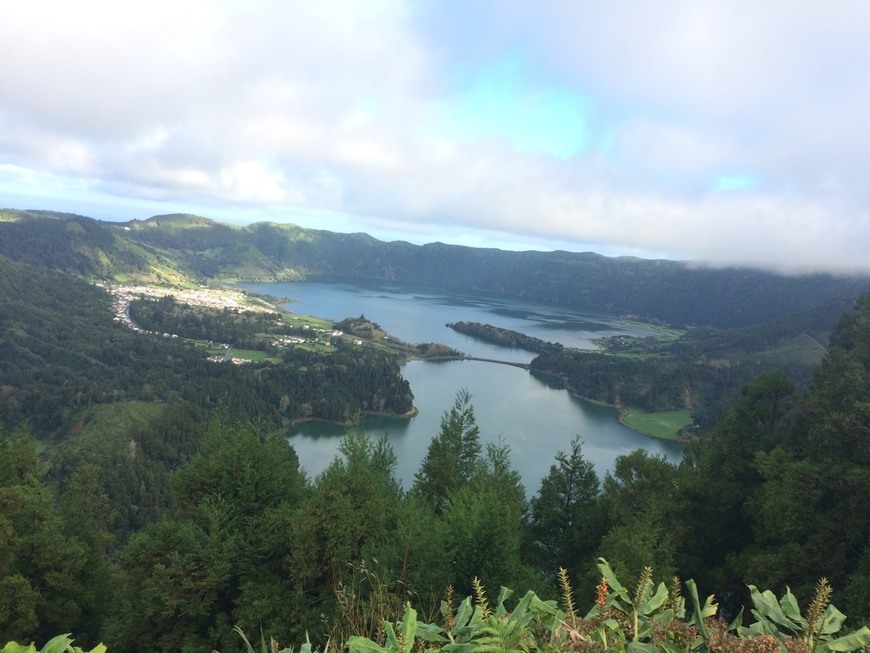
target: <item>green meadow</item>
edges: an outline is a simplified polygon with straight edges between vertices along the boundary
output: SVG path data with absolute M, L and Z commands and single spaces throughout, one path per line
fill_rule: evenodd
M 691 412 L 687 410 L 681 410 L 654 412 L 645 412 L 630 408 L 622 418 L 623 424 L 632 429 L 655 437 L 667 439 L 674 439 L 681 429 L 692 424 Z

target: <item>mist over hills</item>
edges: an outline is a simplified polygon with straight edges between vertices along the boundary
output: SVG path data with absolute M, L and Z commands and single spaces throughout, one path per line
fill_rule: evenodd
M 790 276 L 749 268 L 706 268 L 675 261 L 607 257 L 593 253 L 509 251 L 433 243 L 420 246 L 401 241 L 383 242 L 363 233 L 345 234 L 267 222 L 241 226 L 220 223 L 204 217 L 181 214 L 159 215 L 143 221 L 109 222 L 76 215 L 43 211 L 0 210 L 0 255 L 103 280 L 176 283 L 207 280 L 284 281 L 333 277 L 358 280 L 393 281 L 492 294 L 620 315 L 633 315 L 678 326 L 703 325 L 721 328 L 740 328 L 812 310 L 838 299 L 850 302 L 870 286 L 870 276 L 842 276 L 820 273 Z

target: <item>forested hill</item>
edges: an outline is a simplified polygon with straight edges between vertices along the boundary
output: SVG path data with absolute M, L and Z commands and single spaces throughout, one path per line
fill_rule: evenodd
M 264 421 L 277 430 L 292 420 L 316 418 L 348 423 L 362 412 L 404 413 L 411 410 L 413 397 L 394 357 L 375 348 L 356 347 L 339 341 L 325 353 L 297 348 L 271 351 L 272 362 L 262 365 L 220 365 L 207 361 L 207 351 L 191 340 L 139 334 L 115 320 L 111 308 L 111 298 L 105 290 L 64 273 L 0 257 L 0 430 L 27 422 L 41 438 L 63 438 L 75 429 L 74 424 L 83 418 L 81 412 L 95 406 L 135 401 L 181 403 L 206 411 L 220 407 L 235 419 Z M 219 324 L 200 312 L 197 323 L 210 325 L 214 334 L 233 325 Z
M 216 279 L 291 280 L 319 277 L 396 281 L 468 291 L 478 291 L 621 315 L 634 315 L 675 325 L 708 325 L 723 328 L 743 327 L 810 310 L 832 300 L 852 301 L 864 290 L 870 289 L 870 278 L 821 274 L 786 276 L 747 268 L 704 268 L 673 261 L 607 257 L 592 253 L 509 251 L 463 247 L 436 243 L 418 246 L 403 242 L 383 242 L 364 234 L 341 234 L 284 224 L 258 223 L 243 227 L 217 223 L 206 218 L 184 215 L 156 216 L 144 221 L 105 222 L 66 213 L 0 210 L 0 254 L 102 279 L 166 281 Z

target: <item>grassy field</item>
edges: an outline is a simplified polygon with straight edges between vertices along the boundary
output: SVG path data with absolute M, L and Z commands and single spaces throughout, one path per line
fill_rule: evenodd
M 226 348 L 219 346 L 210 345 L 203 341 L 194 340 L 190 340 L 194 345 L 197 348 L 205 349 L 207 354 L 210 356 L 223 355 L 226 353 Z
M 331 321 L 313 316 L 282 313 L 281 318 L 286 322 L 294 326 L 308 326 L 312 328 L 328 329 L 332 329 L 333 324 Z
M 262 361 L 268 358 L 268 355 L 262 351 L 254 350 L 234 349 L 233 352 L 232 357 L 244 360 L 257 361 Z
M 679 329 L 637 320 L 626 319 L 619 321 L 621 325 L 627 328 L 637 328 L 651 331 L 657 334 L 661 337 L 672 340 L 678 338 L 685 333 L 685 329 Z
M 813 366 L 819 365 L 825 356 L 826 350 L 821 344 L 806 334 L 802 334 L 791 339 L 781 343 L 778 347 L 747 355 L 741 358 L 750 362 L 766 363 L 771 365 L 798 364 Z
M 634 430 L 656 437 L 667 439 L 673 439 L 682 428 L 692 423 L 691 414 L 689 410 L 664 411 L 651 413 L 630 409 L 623 417 L 622 421 L 624 425 Z

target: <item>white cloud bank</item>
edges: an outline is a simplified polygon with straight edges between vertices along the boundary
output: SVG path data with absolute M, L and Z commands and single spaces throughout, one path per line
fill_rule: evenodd
M 369 231 L 375 236 L 513 247 L 583 249 L 801 270 L 870 270 L 870 119 L 870 5 L 863 2 L 577 2 L 317 2 L 201 0 L 144 3 L 33 1 L 5 7 L 0 27 L 0 204 L 85 211 L 103 204 L 119 219 L 186 209 L 217 218 L 287 220 L 324 229 Z

